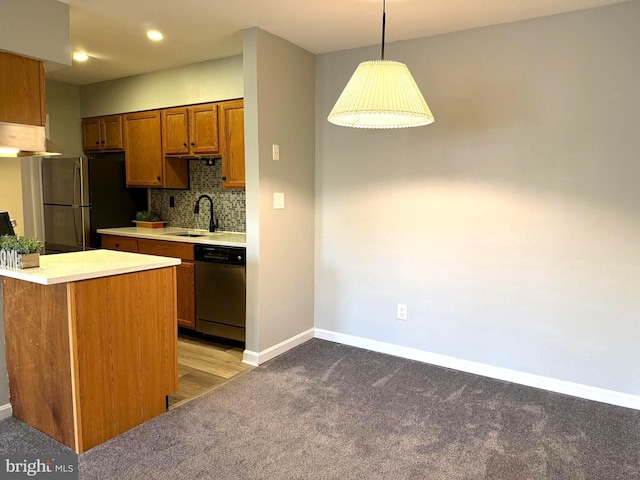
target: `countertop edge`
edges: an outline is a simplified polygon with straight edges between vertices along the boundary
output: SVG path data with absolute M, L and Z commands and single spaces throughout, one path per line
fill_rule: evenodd
M 97 229 L 97 233 L 101 234 L 127 237 L 176 242 L 198 244 L 227 246 L 246 247 L 246 241 L 231 241 L 212 238 L 196 237 L 189 237 L 177 235 L 173 235 L 166 230 L 176 231 L 175 233 L 194 231 L 194 229 L 190 229 L 178 227 L 169 227 L 161 229 L 145 229 L 133 227 L 121 227 L 117 228 L 107 228 Z M 246 234 L 234 232 L 219 232 L 223 235 L 232 235 L 245 236 L 246 240 Z
M 0 276 L 11 278 L 44 285 L 51 285 L 106 277 L 176 266 L 181 264 L 181 259 L 124 252 L 107 251 L 130 256 L 125 264 L 117 264 L 109 266 L 90 267 L 85 269 L 79 268 L 77 272 L 68 271 L 73 265 L 73 260 L 62 266 L 58 259 L 70 258 L 65 256 L 91 252 L 73 252 L 68 254 L 46 255 L 41 257 L 41 266 L 22 270 L 0 268 Z M 93 252 L 104 252 L 108 250 L 94 250 Z M 48 257 L 57 257 L 50 261 Z M 139 261 L 144 257 L 144 262 Z

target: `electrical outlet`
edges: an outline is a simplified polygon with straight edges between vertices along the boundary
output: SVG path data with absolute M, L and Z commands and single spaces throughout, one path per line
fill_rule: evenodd
M 280 159 L 279 150 L 279 145 L 277 144 L 273 144 L 272 147 L 272 156 L 274 161 L 276 161 Z
M 407 320 L 408 313 L 407 306 L 406 304 L 397 304 L 397 319 L 402 320 Z
M 284 201 L 284 193 L 274 193 L 273 206 L 274 209 L 283 209 L 285 208 Z

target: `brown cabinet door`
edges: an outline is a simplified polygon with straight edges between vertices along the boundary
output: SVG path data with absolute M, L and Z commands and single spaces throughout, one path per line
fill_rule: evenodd
M 222 186 L 229 189 L 236 188 L 245 188 L 245 163 L 244 140 L 244 117 L 243 100 L 234 100 L 236 101 L 224 102 L 221 105 L 222 119 L 224 144 L 222 162 Z
M 122 125 L 122 115 L 113 115 L 100 118 L 101 122 L 101 137 L 100 142 L 102 150 L 109 151 L 120 151 L 124 149 Z
M 177 285 L 177 325 L 195 330 L 195 266 L 193 262 L 183 261 L 181 265 L 178 265 L 176 269 Z
M 171 241 L 144 239 L 138 239 L 138 253 L 170 257 L 179 258 L 186 260 L 194 260 L 194 244 Z
M 219 132 L 218 117 L 218 104 L 206 104 L 189 107 L 190 115 L 190 122 L 189 126 L 190 132 L 190 149 L 192 153 L 196 155 L 203 154 L 218 154 L 220 151 Z
M 4 52 L 0 52 L 0 99 L 0 121 L 41 126 L 45 125 L 44 75 L 43 62 Z
M 101 244 L 102 248 L 106 249 L 130 252 L 137 253 L 138 251 L 137 239 L 129 237 L 125 237 L 109 235 L 102 235 L 101 240 Z
M 87 152 L 96 151 L 122 151 L 124 148 L 122 124 L 122 115 L 110 115 L 110 116 L 86 118 L 82 119 L 83 147 L 83 151 Z
M 164 155 L 186 155 L 190 153 L 189 136 L 188 109 L 185 107 L 175 108 L 162 110 L 162 133 L 163 149 Z
M 195 330 L 195 278 L 194 251 L 194 245 L 190 243 L 185 243 L 170 241 L 143 239 L 138 239 L 138 253 L 169 257 L 182 258 L 182 264 L 176 267 L 177 285 L 177 309 L 178 325 Z
M 161 123 L 159 111 L 149 111 L 124 115 L 124 142 L 126 158 L 126 173 L 127 187 L 163 187 L 163 162 L 161 138 Z
M 92 151 L 97 151 L 101 150 L 101 139 L 100 135 L 101 131 L 100 125 L 101 123 L 99 117 L 94 117 L 92 118 L 86 118 L 82 119 L 83 148 L 83 151 L 87 152 Z

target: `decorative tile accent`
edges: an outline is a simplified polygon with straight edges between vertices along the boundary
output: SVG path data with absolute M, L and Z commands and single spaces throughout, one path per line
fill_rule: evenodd
M 207 194 L 213 199 L 215 216 L 219 221 L 219 230 L 234 232 L 246 232 L 246 202 L 244 190 L 228 190 L 222 189 L 221 159 L 216 159 L 213 166 L 207 166 L 204 159 L 189 159 L 190 190 L 160 189 L 151 189 L 151 209 L 159 211 L 163 219 L 168 221 L 168 226 L 201 229 L 208 229 L 209 221 L 209 202 L 204 198 L 200 203 L 200 213 L 196 215 L 193 212 L 196 200 L 201 194 Z M 175 201 L 175 207 L 169 207 L 171 195 Z

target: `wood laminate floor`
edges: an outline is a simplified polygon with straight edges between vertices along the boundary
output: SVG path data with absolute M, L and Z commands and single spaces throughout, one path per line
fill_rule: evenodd
M 242 363 L 243 350 L 241 348 L 210 342 L 194 337 L 181 334 L 178 338 L 178 360 L 179 390 L 169 396 L 169 408 L 175 408 L 195 398 L 227 381 L 237 375 L 251 368 L 251 367 Z

